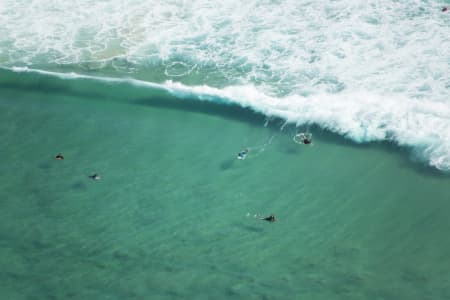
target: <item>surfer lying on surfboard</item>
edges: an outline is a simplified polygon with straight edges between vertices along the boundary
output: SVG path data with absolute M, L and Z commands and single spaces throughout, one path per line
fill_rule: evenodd
M 277 221 L 274 215 L 274 214 L 269 215 L 271 216 L 265 217 L 259 217 L 260 220 L 263 220 L 271 222 L 275 222 Z
M 88 177 L 96 181 L 100 180 L 102 178 L 97 174 L 92 174 L 94 175 L 89 175 Z
M 271 222 L 277 222 L 278 220 L 276 219 L 274 214 L 271 214 L 271 215 L 267 217 L 257 214 L 256 213 L 253 217 L 257 219 L 266 221 Z M 247 217 L 249 217 L 252 215 L 249 213 L 247 213 Z
M 247 147 L 246 149 L 238 153 L 237 158 L 238 159 L 242 160 L 246 158 L 247 154 L 249 153 L 249 149 Z

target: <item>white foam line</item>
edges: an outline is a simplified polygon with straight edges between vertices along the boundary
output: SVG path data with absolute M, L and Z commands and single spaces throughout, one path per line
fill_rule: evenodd
M 0 6 L 0 63 L 11 66 L 20 63 L 38 65 L 42 62 L 54 64 L 76 64 L 102 61 L 111 62 L 117 57 L 143 68 L 167 66 L 166 77 L 189 76 L 190 67 L 197 66 L 197 76 L 210 73 L 211 68 L 228 78 L 247 84 L 265 84 L 267 94 L 272 90 L 282 89 L 282 93 L 319 92 L 339 91 L 345 88 L 353 91 L 362 90 L 380 93 L 385 91 L 406 93 L 410 96 L 425 96 L 433 100 L 444 101 L 448 99 L 448 86 L 441 83 L 447 81 L 450 42 L 448 13 L 440 12 L 441 1 L 403 0 L 398 1 L 384 0 L 375 1 L 355 0 L 327 1 L 289 0 L 280 1 L 236 0 L 213 2 L 208 0 L 178 1 L 151 0 L 145 1 L 110 0 L 106 1 L 81 0 L 75 1 L 55 1 L 39 0 L 25 1 L 3 0 Z M 181 60 L 187 68 L 181 68 L 170 69 L 171 64 Z M 196 82 L 209 83 L 205 75 Z
M 298 95 L 293 95 L 282 98 L 268 96 L 249 85 L 245 86 L 232 86 L 221 89 L 205 86 L 187 86 L 170 80 L 162 84 L 153 83 L 135 79 L 110 78 L 72 73 L 61 73 L 32 69 L 24 67 L 14 67 L 8 69 L 17 72 L 31 72 L 69 79 L 85 78 L 107 82 L 122 83 L 126 82 L 134 85 L 164 90 L 178 97 L 189 97 L 201 100 L 235 104 L 263 114 L 270 117 L 279 117 L 289 123 L 302 124 L 314 124 L 359 142 L 390 140 L 400 145 L 414 148 L 430 165 L 442 170 L 450 170 L 450 107 L 444 103 L 408 98 L 399 96 L 379 95 L 362 91 L 347 93 L 314 95 L 305 97 Z
M 152 88 L 168 90 L 161 84 L 153 83 L 135 79 L 129 78 L 120 78 L 106 77 L 96 76 L 81 74 L 73 72 L 68 73 L 64 73 L 49 71 L 29 68 L 27 67 L 0 67 L 2 69 L 8 70 L 16 72 L 36 73 L 50 76 L 54 76 L 63 79 L 88 79 L 100 81 L 104 82 L 119 83 L 130 83 L 135 85 L 146 86 Z

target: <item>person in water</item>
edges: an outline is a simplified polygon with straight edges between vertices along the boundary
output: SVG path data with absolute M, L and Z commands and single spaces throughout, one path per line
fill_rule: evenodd
M 64 158 L 62 154 L 60 153 L 58 153 L 55 157 L 56 160 L 63 160 Z
M 246 149 L 238 153 L 238 154 L 237 158 L 241 160 L 246 158 L 247 154 L 249 153 L 249 149 L 247 147 Z
M 443 7 L 441 11 L 444 12 L 446 12 L 448 9 L 448 7 Z
M 299 133 L 295 135 L 293 139 L 296 143 L 308 145 L 308 144 L 312 144 L 312 134 L 310 133 Z
M 302 134 L 297 135 L 300 140 L 301 143 L 306 145 L 311 144 L 312 144 L 312 134 L 304 133 L 300 133 Z
M 302 141 L 304 143 L 302 144 L 308 145 L 306 144 L 310 144 L 312 143 L 312 139 L 311 137 L 307 137 L 305 136 Z
M 98 174 L 94 174 L 87 177 L 89 177 L 90 178 L 97 181 L 101 179 L 101 178 Z
M 269 215 L 271 216 L 265 217 L 259 217 L 260 220 L 268 221 L 269 222 L 275 222 L 277 221 L 274 215 L 274 214 Z

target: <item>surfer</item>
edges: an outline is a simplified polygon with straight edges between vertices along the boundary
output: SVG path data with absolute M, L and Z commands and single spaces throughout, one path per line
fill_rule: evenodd
M 94 174 L 87 177 L 89 177 L 90 178 L 97 181 L 101 179 L 101 178 L 98 174 Z
M 305 137 L 303 140 L 303 144 L 311 144 L 312 142 L 312 138 L 310 137 Z
M 300 134 L 296 134 L 293 139 L 296 143 L 308 145 L 308 144 L 312 144 L 312 134 L 310 133 L 298 133 Z
M 64 158 L 62 154 L 60 153 L 58 153 L 55 157 L 56 160 L 63 160 Z
M 238 153 L 237 158 L 238 159 L 242 160 L 246 158 L 247 154 L 249 153 L 249 149 L 247 147 L 246 149 Z
M 260 220 L 268 221 L 269 222 L 275 222 L 277 221 L 274 215 L 274 214 L 269 215 L 271 216 L 265 217 L 259 217 Z

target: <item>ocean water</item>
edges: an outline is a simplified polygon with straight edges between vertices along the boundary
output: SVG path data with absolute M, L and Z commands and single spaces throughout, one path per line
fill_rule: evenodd
M 325 3 L 302 1 L 229 1 L 218 3 L 204 1 L 85 1 L 1 1 L 0 6 L 0 196 L 0 299 L 232 299 L 450 299 L 449 213 L 450 177 L 450 60 L 449 13 L 440 11 L 449 1 L 332 1 Z M 292 140 L 297 132 L 313 132 L 313 146 L 299 145 Z M 277 223 L 262 222 L 254 216 L 276 214 Z M 245 160 L 236 160 L 236 154 L 246 147 L 251 150 Z M 59 151 L 66 157 L 61 162 L 53 158 Z M 94 181 L 87 176 L 100 173 L 102 180 Z

